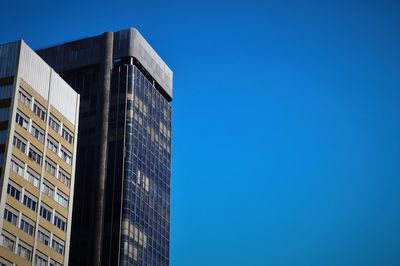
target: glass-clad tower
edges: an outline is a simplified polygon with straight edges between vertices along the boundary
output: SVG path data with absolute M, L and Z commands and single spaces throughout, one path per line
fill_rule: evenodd
M 71 265 L 169 265 L 171 148 L 171 124 L 172 72 L 135 28 L 112 32 L 40 50 L 38 54 L 51 66 L 81 95 L 80 122 L 76 179 L 73 216 L 70 261 Z

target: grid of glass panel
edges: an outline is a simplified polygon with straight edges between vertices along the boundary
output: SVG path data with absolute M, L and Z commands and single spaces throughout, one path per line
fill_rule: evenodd
M 170 177 L 171 143 L 171 108 L 167 101 L 156 89 L 153 85 L 141 72 L 137 67 L 133 67 L 132 86 L 128 86 L 126 114 L 125 156 L 124 169 L 122 224 L 121 249 L 121 265 L 169 265 Z

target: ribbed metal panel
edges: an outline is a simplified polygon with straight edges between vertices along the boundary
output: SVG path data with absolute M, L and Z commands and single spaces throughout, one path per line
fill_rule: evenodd
M 20 73 L 20 77 L 23 79 L 33 88 L 45 99 L 48 100 L 48 93 L 49 83 L 51 68 L 28 46 L 23 42 L 21 44 L 21 60 L 19 65 Z
M 16 72 L 18 57 L 19 46 L 19 42 L 17 41 L 15 42 L 8 43 L 6 44 L 0 45 L 0 78 L 15 76 Z
M 53 70 L 51 71 L 50 94 L 50 98 L 49 103 L 52 105 L 68 119 L 71 123 L 75 125 L 75 120 L 77 110 L 75 108 L 77 104 L 78 99 L 78 95 L 59 75 Z
M 44 98 L 69 120 L 73 124 L 75 124 L 75 120 L 77 110 L 75 109 L 78 99 L 78 95 L 55 71 L 48 66 L 46 62 L 42 59 L 28 46 L 23 41 L 21 44 L 21 60 L 19 66 L 20 72 L 20 77 L 25 80 L 28 84 Z M 49 88 L 50 90 L 50 99 L 48 99 L 49 95 Z

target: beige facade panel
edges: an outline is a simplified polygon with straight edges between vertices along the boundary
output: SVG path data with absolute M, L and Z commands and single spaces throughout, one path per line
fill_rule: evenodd
M 52 249 L 51 247 L 47 246 L 40 242 L 38 242 L 36 247 L 39 251 L 47 256 L 48 256 L 57 261 L 58 263 L 63 264 L 63 256 Z
M 30 142 L 31 144 L 32 145 L 41 152 L 43 153 L 44 149 L 44 144 L 39 141 L 33 136 L 25 129 L 18 125 L 16 125 L 15 130 L 16 128 L 15 132 L 17 133 L 26 140 Z
M 27 155 L 23 153 L 18 149 L 15 147 L 13 147 L 12 150 L 12 154 L 17 158 L 22 161 L 26 164 L 37 173 L 41 173 L 41 166 L 30 159 Z
M 34 242 L 34 238 L 33 237 L 28 235 L 24 232 L 14 225 L 6 221 L 5 220 L 3 227 L 6 231 L 17 237 L 28 245 L 33 246 Z
M 66 241 L 66 233 L 59 229 L 54 225 L 43 218 L 41 217 L 39 217 L 39 225 L 41 226 L 45 229 L 51 232 L 55 235 L 60 239 L 64 241 Z
M 40 129 L 44 131 L 46 127 L 46 121 L 45 121 L 41 119 L 35 114 L 25 105 L 19 101 L 18 102 L 17 107 L 19 111 L 21 111 L 24 115 L 33 120 L 34 123 L 40 127 Z
M 39 197 L 39 187 L 36 187 L 34 186 L 26 180 L 25 181 L 24 177 L 20 176 L 16 173 L 14 171 L 10 171 L 9 178 L 16 183 L 22 187 L 23 187 L 31 194 L 37 198 Z
M 60 191 L 69 197 L 70 197 L 70 191 L 69 187 L 68 187 L 58 179 L 50 174 L 51 173 L 45 172 L 44 171 L 44 176 L 45 180 L 51 183 Z
M 73 173 L 72 172 L 72 166 L 68 164 L 57 155 L 50 151 L 48 151 L 46 155 L 49 158 L 54 162 L 56 163 L 69 174 Z
M 64 207 L 59 204 L 53 199 L 44 194 L 42 194 L 42 202 L 49 206 L 50 207 L 54 210 L 59 214 L 61 214 L 62 218 L 63 218 L 66 220 L 67 220 L 68 212 L 68 210 Z
M 62 123 L 66 126 L 66 128 L 72 132 L 76 131 L 75 130 L 75 125 L 72 123 L 56 109 L 55 108 L 55 107 L 51 105 L 50 108 L 50 113 Z M 77 114 L 78 116 L 78 113 Z
M 30 219 L 35 221 L 37 217 L 36 212 L 33 211 L 27 207 L 21 202 L 8 195 L 6 197 L 6 203 L 16 209 L 21 212 Z
M 70 152 L 72 153 L 74 148 L 71 144 L 66 141 L 58 132 L 56 132 L 51 128 L 49 128 L 48 131 L 48 135 L 50 136 L 64 147 Z M 74 137 L 75 139 L 75 134 Z

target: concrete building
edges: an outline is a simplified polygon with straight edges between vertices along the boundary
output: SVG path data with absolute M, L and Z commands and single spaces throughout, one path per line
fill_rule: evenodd
M 65 81 L 22 41 L 0 45 L 0 165 L 1 169 L 0 182 L 0 265 L 68 265 L 73 204 L 78 124 L 79 96 Z
M 171 140 L 172 71 L 135 28 L 125 30 L 112 32 L 59 45 L 37 51 L 40 56 L 52 67 L 81 95 L 79 139 L 72 229 L 70 261 L 71 265 L 169 265 L 170 217 Z

